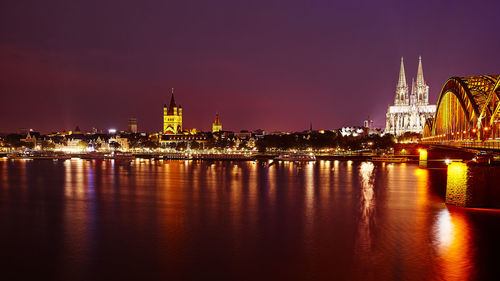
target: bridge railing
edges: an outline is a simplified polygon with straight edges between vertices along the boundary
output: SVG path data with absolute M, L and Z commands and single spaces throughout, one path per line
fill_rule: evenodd
M 428 141 L 423 141 L 423 143 L 430 144 L 450 146 L 457 147 L 470 148 L 485 149 L 500 150 L 500 139 L 495 139 L 493 140 L 486 140 L 482 141 L 474 140 L 450 140 Z

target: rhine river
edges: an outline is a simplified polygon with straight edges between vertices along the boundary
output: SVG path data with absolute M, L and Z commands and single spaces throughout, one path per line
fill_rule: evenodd
M 391 164 L 344 161 L 320 161 L 300 164 L 287 162 L 269 166 L 264 162 L 242 162 L 166 161 L 134 160 L 130 164 L 73 159 L 65 161 L 39 160 L 0 160 L 0 279 L 6 280 L 492 280 L 500 278 L 500 210 L 468 209 L 444 205 L 446 170 L 424 170 L 413 164 Z

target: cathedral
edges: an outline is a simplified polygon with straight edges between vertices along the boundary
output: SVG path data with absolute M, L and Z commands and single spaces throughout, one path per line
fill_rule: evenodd
M 403 58 L 401 58 L 401 63 L 398 83 L 397 84 L 394 105 L 388 107 L 386 118 L 386 124 L 385 133 L 389 133 L 395 136 L 399 136 L 407 132 L 422 133 L 425 125 L 426 119 L 433 118 L 436 110 L 436 105 L 429 105 L 429 87 L 424 80 L 421 56 L 419 58 L 416 83 L 412 78 L 411 91 L 409 94 L 409 89 L 406 80 Z
M 172 93 L 170 102 L 169 107 L 165 103 L 163 110 L 163 134 L 183 134 L 182 121 L 182 107 L 180 104 L 177 108 L 175 101 L 173 89 L 172 88 Z

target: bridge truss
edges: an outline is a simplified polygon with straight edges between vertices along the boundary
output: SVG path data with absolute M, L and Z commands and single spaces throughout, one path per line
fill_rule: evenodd
M 422 142 L 445 144 L 457 146 L 472 147 L 500 148 L 500 75 L 478 75 L 480 76 L 454 77 L 447 80 L 441 91 L 434 118 L 427 120 L 424 130 Z

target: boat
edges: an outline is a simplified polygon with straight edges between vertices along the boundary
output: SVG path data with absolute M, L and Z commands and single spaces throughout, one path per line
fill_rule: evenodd
M 407 162 L 410 160 L 406 157 L 400 157 L 392 155 L 383 155 L 379 156 L 375 156 L 371 158 L 371 161 L 380 162 Z
M 291 153 L 287 154 L 282 154 L 277 157 L 273 158 L 276 160 L 281 161 L 316 161 L 316 158 L 314 154 L 312 153 L 306 154 L 308 153 Z
M 65 154 L 57 154 L 53 157 L 55 157 L 54 160 L 67 160 L 71 159 L 71 155 Z
M 26 159 L 31 159 L 30 157 L 25 154 L 21 153 L 10 153 L 12 154 L 7 154 L 7 158 L 13 160 L 21 159 L 28 160 Z
M 195 160 L 235 160 L 235 161 L 239 160 L 243 161 L 248 160 L 254 160 L 254 159 L 251 155 L 236 153 L 232 154 L 220 153 L 201 153 L 199 154 L 193 154 L 192 157 Z

